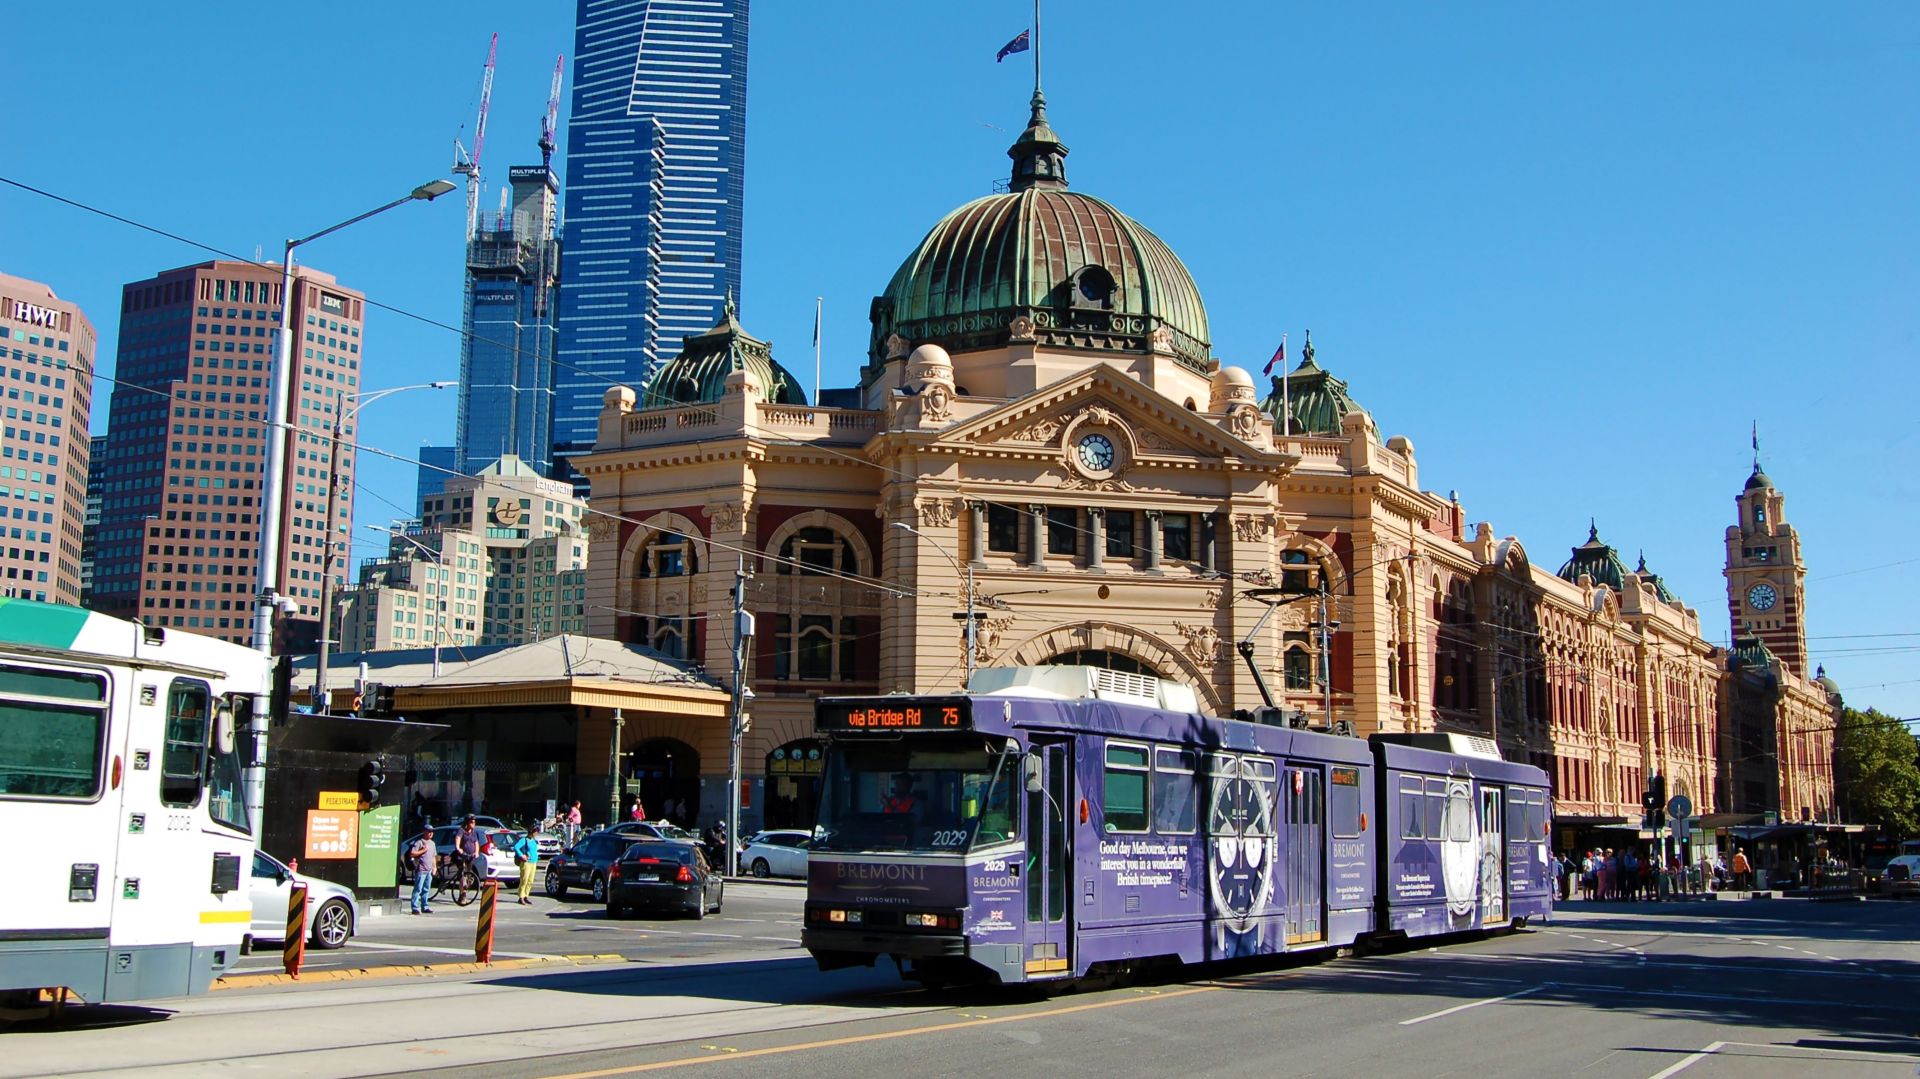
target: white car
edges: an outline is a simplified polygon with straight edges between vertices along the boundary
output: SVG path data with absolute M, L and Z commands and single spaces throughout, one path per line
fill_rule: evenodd
M 749 838 L 742 850 L 739 861 L 740 866 L 755 877 L 765 878 L 775 876 L 804 878 L 807 874 L 807 853 L 812 837 L 811 832 L 802 830 L 769 830 L 756 833 Z
M 1882 887 L 1885 893 L 1894 897 L 1920 897 L 1920 855 L 1907 854 L 1893 858 L 1888 864 L 1882 878 Z
M 256 851 L 248 890 L 252 911 L 250 930 L 245 939 L 248 946 L 259 940 L 284 941 L 289 900 L 295 880 L 308 887 L 307 917 L 313 946 L 322 949 L 336 949 L 345 945 L 353 936 L 358 920 L 357 904 L 349 890 L 337 884 L 293 872 L 290 868 L 266 853 Z

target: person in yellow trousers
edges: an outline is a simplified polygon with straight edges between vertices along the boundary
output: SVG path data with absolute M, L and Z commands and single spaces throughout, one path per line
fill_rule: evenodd
M 530 833 L 524 831 L 515 842 L 512 851 L 519 874 L 517 893 L 518 904 L 532 905 L 531 893 L 536 873 L 538 850 L 537 844 Z

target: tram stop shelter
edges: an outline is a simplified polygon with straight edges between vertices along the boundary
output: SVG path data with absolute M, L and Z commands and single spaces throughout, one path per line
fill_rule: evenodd
M 632 794 L 642 794 L 652 817 L 673 801 L 676 818 L 693 824 L 723 817 L 731 706 L 729 691 L 699 668 L 637 644 L 569 634 L 521 645 L 442 647 L 438 673 L 428 648 L 331 655 L 327 688 L 333 713 L 438 725 L 443 729 L 412 751 L 401 784 L 389 784 L 387 797 L 403 804 L 406 826 L 447 821 L 471 811 L 531 824 L 578 799 L 588 824 L 619 817 Z M 314 694 L 315 658 L 307 655 L 293 660 L 291 699 L 310 707 Z

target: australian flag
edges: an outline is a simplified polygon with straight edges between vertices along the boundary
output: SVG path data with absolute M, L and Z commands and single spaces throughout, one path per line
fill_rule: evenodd
M 1021 33 L 1000 49 L 996 55 L 996 62 L 1002 62 L 1009 55 L 1026 51 L 1030 48 L 1030 32 L 1024 29 Z

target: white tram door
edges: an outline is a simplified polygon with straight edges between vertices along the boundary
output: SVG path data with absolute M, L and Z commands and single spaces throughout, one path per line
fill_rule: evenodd
M 1480 814 L 1479 890 L 1482 906 L 1482 925 L 1490 925 L 1507 920 L 1506 895 L 1506 854 L 1502 800 L 1503 791 L 1499 787 L 1481 787 Z
M 1283 787 L 1283 798 L 1285 803 L 1287 938 L 1288 945 L 1316 942 L 1325 939 L 1324 907 L 1325 879 L 1325 801 L 1322 773 L 1315 768 L 1289 767 Z
M 1055 978 L 1071 973 L 1070 880 L 1073 868 L 1066 807 L 1071 804 L 1072 744 L 1034 744 L 1029 758 L 1037 763 L 1037 773 L 1029 779 L 1026 797 L 1026 835 L 1027 857 L 1026 902 L 1027 945 L 1025 972 L 1029 978 Z

